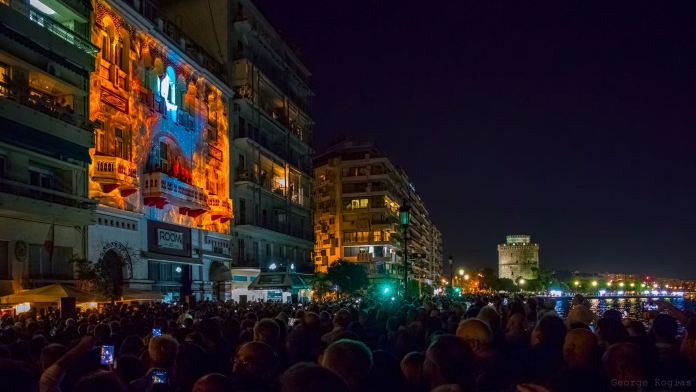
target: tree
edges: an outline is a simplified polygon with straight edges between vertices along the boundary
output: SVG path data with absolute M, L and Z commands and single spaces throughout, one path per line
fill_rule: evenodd
M 533 274 L 536 276 L 536 287 L 542 291 L 546 291 L 550 287 L 553 282 L 553 272 L 547 268 L 541 267 L 532 267 Z
M 334 284 L 339 286 L 342 293 L 353 294 L 358 291 L 364 289 L 368 286 L 369 281 L 366 269 L 361 265 L 343 260 L 339 259 L 328 268 L 327 275 L 330 281 Z
M 77 267 L 77 277 L 80 282 L 80 288 L 90 291 L 94 291 L 98 294 L 112 301 L 118 300 L 122 296 L 123 286 L 123 281 L 121 272 L 125 264 L 119 259 L 112 260 L 109 264 L 102 259 L 95 263 L 83 258 L 74 257 L 71 261 Z
M 311 286 L 314 291 L 316 295 L 319 299 L 323 299 L 326 294 L 330 291 L 331 287 L 331 282 L 327 274 L 328 273 L 317 273 L 313 278 Z

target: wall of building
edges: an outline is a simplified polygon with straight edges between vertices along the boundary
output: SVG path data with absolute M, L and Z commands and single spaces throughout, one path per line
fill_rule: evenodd
M 536 279 L 534 268 L 539 268 L 539 245 L 530 243 L 513 243 L 511 244 L 504 244 L 498 245 L 499 265 L 499 278 L 506 278 L 516 280 L 520 278 L 529 279 Z
M 97 68 L 90 77 L 90 118 L 97 123 L 94 146 L 90 151 L 91 157 L 89 195 L 99 201 L 96 224 L 90 227 L 90 260 L 101 260 L 111 250 L 125 263 L 124 278 L 131 287 L 157 290 L 178 296 L 178 286 L 191 286 L 192 294 L 200 299 L 215 296 L 211 270 L 221 268 L 229 270 L 231 259 L 230 223 L 231 219 L 228 101 L 222 82 L 206 77 L 206 69 L 194 62 L 186 60 L 183 53 L 167 39 L 150 33 L 151 27 L 129 16 L 132 9 L 116 3 L 96 1 L 92 42 L 100 48 L 97 58 Z M 164 237 L 176 239 L 167 242 Z M 214 279 L 222 279 L 219 273 Z

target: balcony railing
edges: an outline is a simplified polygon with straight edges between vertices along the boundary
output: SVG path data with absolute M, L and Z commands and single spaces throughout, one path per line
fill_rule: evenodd
M 208 205 L 211 211 L 210 213 L 212 220 L 220 219 L 224 223 L 231 219 L 233 215 L 231 203 L 230 199 L 226 198 L 222 198 L 216 195 L 209 194 L 207 198 Z
M 103 190 L 107 193 L 116 188 L 122 188 L 122 195 L 125 193 L 130 194 L 137 190 L 138 184 L 138 174 L 137 165 L 133 162 L 118 157 L 99 155 L 95 155 L 93 159 L 94 170 L 93 175 L 93 180 L 101 184 Z
M 64 192 L 52 189 L 31 185 L 3 178 L 0 178 L 0 192 L 44 201 L 71 207 L 83 209 L 92 209 L 96 206 L 96 201 Z
M 49 16 L 39 11 L 35 8 L 29 5 L 27 1 L 17 0 L 1 0 L 0 5 L 9 6 L 35 23 L 45 28 L 49 31 L 92 57 L 96 56 L 99 49 L 88 40 L 82 37 L 75 32 Z
M 94 124 L 85 117 L 81 115 L 75 114 L 72 108 L 66 105 L 62 105 L 56 98 L 39 90 L 31 88 L 27 85 L 11 81 L 7 83 L 0 82 L 0 98 L 10 99 L 22 105 L 69 123 L 73 125 L 91 132 L 94 128 Z
M 143 174 L 143 192 L 146 199 L 146 204 L 161 206 L 167 203 L 171 203 L 178 206 L 191 209 L 204 210 L 208 210 L 207 198 L 204 190 L 194 185 L 186 183 L 178 179 L 161 172 Z

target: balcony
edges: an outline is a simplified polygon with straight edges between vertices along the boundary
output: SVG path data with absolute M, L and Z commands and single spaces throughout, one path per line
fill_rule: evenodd
M 117 188 L 121 196 L 126 197 L 138 191 L 138 183 L 137 164 L 118 157 L 98 155 L 95 155 L 93 159 L 93 173 L 92 180 L 100 184 L 103 192 L 109 193 Z
M 143 179 L 144 204 L 148 206 L 160 209 L 169 204 L 179 207 L 179 213 L 193 217 L 197 217 L 208 211 L 208 206 L 206 194 L 202 189 L 194 185 L 186 183 L 176 178 L 161 172 L 145 173 Z
M 59 217 L 64 221 L 76 224 L 90 224 L 97 201 L 58 190 L 28 184 L 0 177 L 0 206 L 6 206 L 5 213 L 13 214 L 22 211 L 34 211 L 38 214 Z
M 14 81 L 8 83 L 0 82 L 0 99 L 6 99 L 35 110 L 76 127 L 93 133 L 94 126 L 92 122 L 82 115 L 75 114 L 72 108 L 67 105 L 63 105 L 59 102 L 58 98 L 38 89 L 32 88 L 26 84 Z
M 233 216 L 231 203 L 230 199 L 224 198 L 220 198 L 219 196 L 210 194 L 207 199 L 210 210 L 210 216 L 213 221 L 220 220 L 221 223 L 225 223 L 229 221 Z
M 4 14 L 8 8 L 15 11 L 14 15 L 7 15 L 16 22 L 20 22 L 15 14 L 18 13 L 35 24 L 42 27 L 55 36 L 68 43 L 79 51 L 94 59 L 99 49 L 88 40 L 56 20 L 33 7 L 29 5 L 28 1 L 16 0 L 2 0 L 0 3 L 0 15 Z M 31 39 L 36 38 L 35 34 L 31 34 L 27 37 Z M 23 33 L 23 29 L 16 31 Z

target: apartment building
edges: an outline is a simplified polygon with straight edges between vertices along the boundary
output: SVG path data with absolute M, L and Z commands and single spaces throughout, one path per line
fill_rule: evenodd
M 95 202 L 88 198 L 88 168 L 93 137 L 93 126 L 89 119 L 89 74 L 93 71 L 98 48 L 90 42 L 91 7 L 87 0 L 1 0 L 0 5 L 0 149 L 0 294 L 6 294 L 56 281 L 72 281 L 74 277 L 73 265 L 69 261 L 74 257 L 84 257 L 86 253 L 86 228 L 94 218 Z
M 96 0 L 94 4 L 94 18 L 90 38 L 98 50 L 95 69 L 90 76 L 90 97 L 89 116 L 96 126 L 88 176 L 90 197 L 99 202 L 94 223 L 89 229 L 89 260 L 103 262 L 116 280 L 122 280 L 126 287 L 160 292 L 166 299 L 175 300 L 190 296 L 197 299 L 228 299 L 231 293 L 230 270 L 232 260 L 230 226 L 233 216 L 230 195 L 230 176 L 229 107 L 233 92 L 224 82 L 223 65 L 192 41 L 154 3 L 146 1 Z
M 330 265 L 340 259 L 363 264 L 367 267 L 371 279 L 374 284 L 386 283 L 395 284 L 403 280 L 403 257 L 404 231 L 398 219 L 399 208 L 406 201 L 412 209 L 408 233 L 409 261 L 409 279 L 429 284 L 436 280 L 442 271 L 442 236 L 430 218 L 427 208 L 404 172 L 392 163 L 388 156 L 373 143 L 346 141 L 333 145 L 315 158 L 315 178 L 315 270 L 324 273 Z
M 313 122 L 310 108 L 313 94 L 309 86 L 310 73 L 294 51 L 254 4 L 247 0 L 212 0 L 203 2 L 165 1 L 167 11 L 172 19 L 181 21 L 181 27 L 211 53 L 215 54 L 227 67 L 229 84 L 235 89 L 230 116 L 232 197 L 234 202 L 233 253 L 236 266 L 262 268 L 293 268 L 299 271 L 312 271 L 313 240 L 311 200 L 312 190 Z

